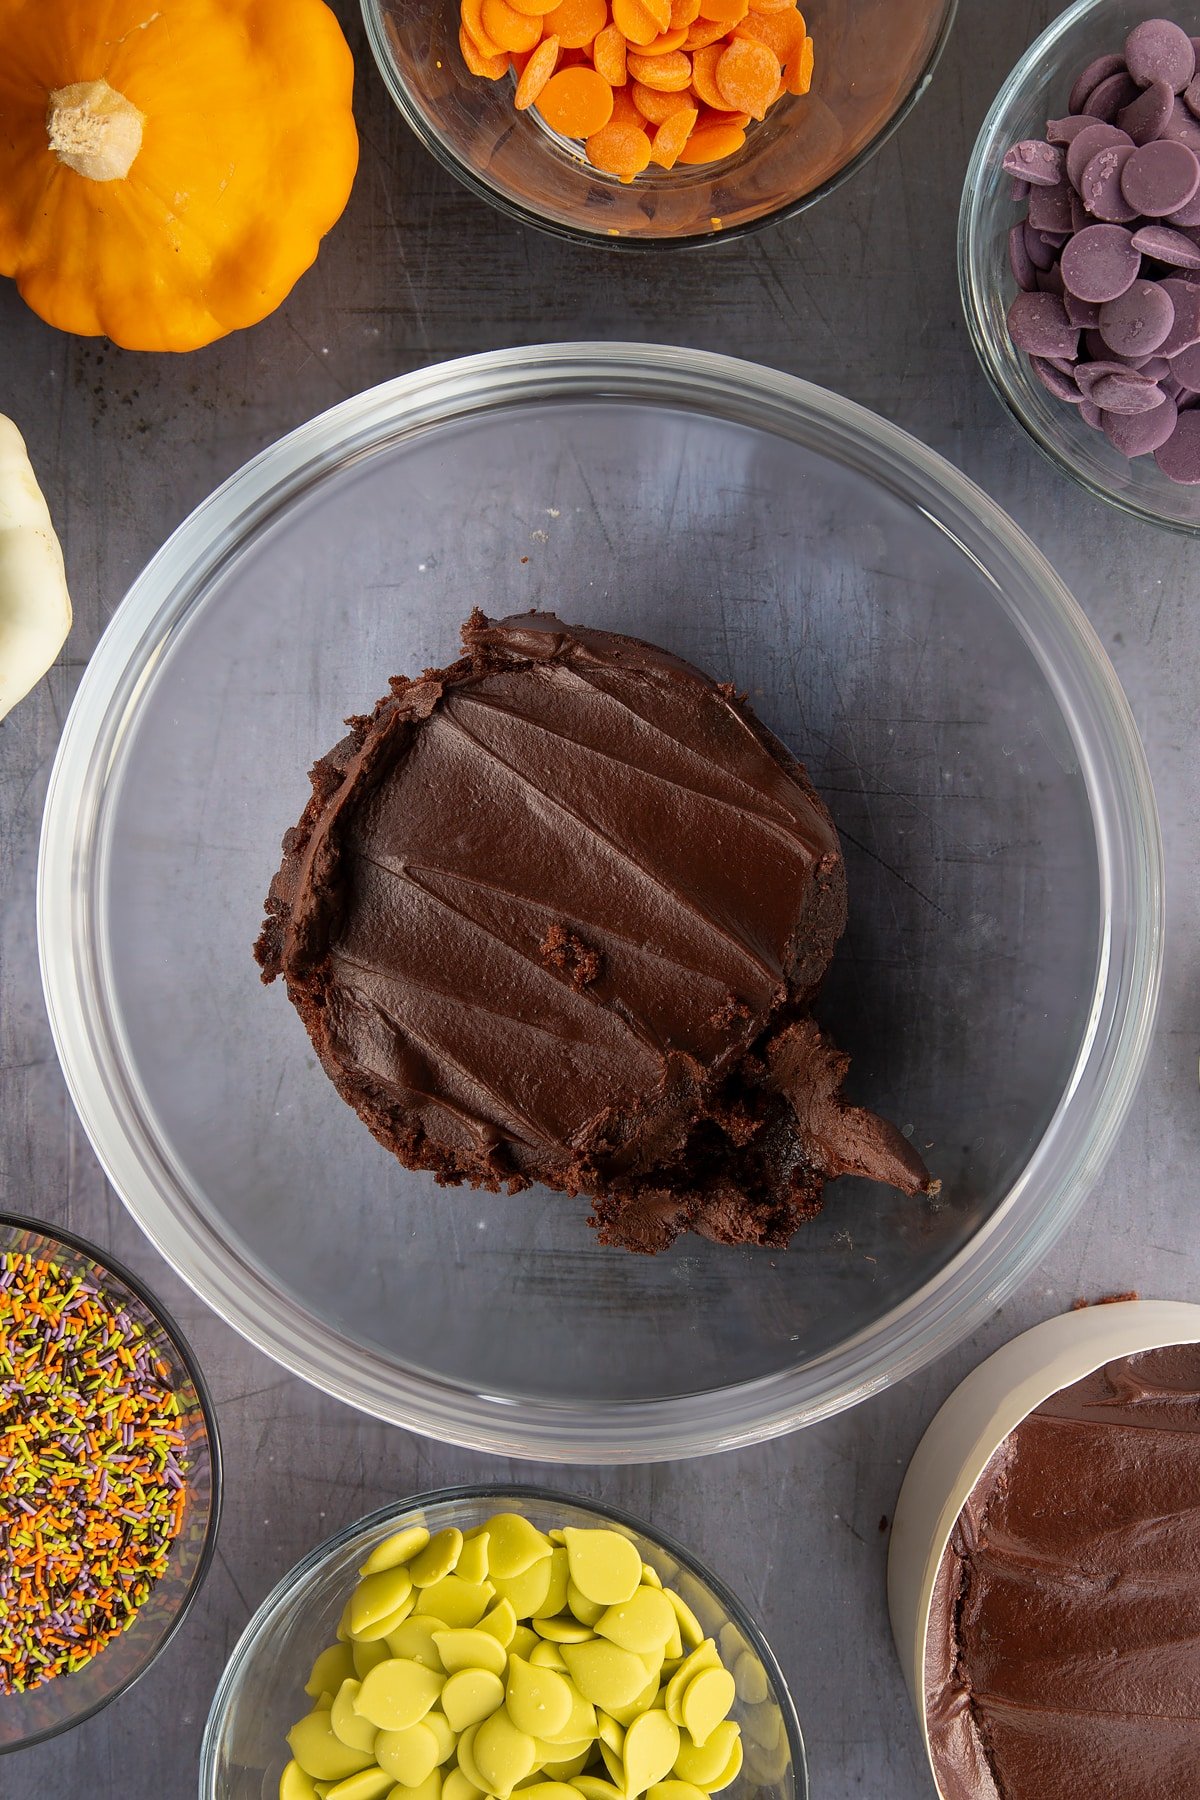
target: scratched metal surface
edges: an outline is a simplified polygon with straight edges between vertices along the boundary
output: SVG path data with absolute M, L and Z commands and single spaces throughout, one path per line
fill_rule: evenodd
M 1116 1154 L 1085 1211 L 1034 1280 L 972 1339 L 915 1380 L 799 1437 L 699 1465 L 537 1472 L 580 1494 L 600 1493 L 656 1520 L 710 1560 L 756 1609 L 792 1683 L 808 1738 L 815 1795 L 917 1800 L 931 1792 L 887 1635 L 883 1590 L 886 1530 L 905 1460 L 939 1401 L 981 1355 L 1019 1329 L 1083 1296 L 1123 1289 L 1194 1299 L 1200 1290 L 1193 1193 L 1198 1144 L 1196 688 L 1200 546 L 1123 520 L 1049 470 L 996 407 L 970 354 L 953 284 L 954 213 L 970 142 L 996 85 L 1053 6 L 989 7 L 967 0 L 943 67 L 915 117 L 858 181 L 807 218 L 748 242 L 689 259 L 614 260 L 528 235 L 467 197 L 419 150 L 384 103 L 348 0 L 339 0 L 359 58 L 364 161 L 348 216 L 286 308 L 260 328 L 187 359 L 156 361 L 58 337 L 25 312 L 9 285 L 0 285 L 0 405 L 22 424 L 62 527 L 79 618 L 67 658 L 0 732 L 0 1201 L 95 1236 L 138 1269 L 179 1315 L 207 1370 L 222 1417 L 230 1494 L 217 1563 L 187 1627 L 153 1671 L 115 1706 L 68 1737 L 0 1764 L 3 1800 L 41 1800 L 52 1793 L 138 1800 L 191 1794 L 203 1717 L 220 1667 L 252 1608 L 283 1571 L 321 1535 L 401 1492 L 502 1471 L 496 1463 L 370 1423 L 281 1373 L 225 1329 L 155 1258 L 107 1186 L 76 1123 L 53 1057 L 35 964 L 33 896 L 38 823 L 49 765 L 80 668 L 125 588 L 161 539 L 214 484 L 286 429 L 346 394 L 444 355 L 544 339 L 654 337 L 745 354 L 828 384 L 910 428 L 987 487 L 1047 551 L 1088 610 L 1124 681 L 1148 747 L 1167 843 L 1170 919 L 1165 1000 L 1145 1082 Z

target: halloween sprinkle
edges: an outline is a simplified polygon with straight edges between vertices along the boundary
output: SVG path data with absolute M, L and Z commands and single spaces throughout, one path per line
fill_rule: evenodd
M 130 1623 L 166 1567 L 169 1547 L 181 1528 L 186 1492 L 185 1435 L 167 1369 L 139 1324 L 92 1283 L 48 1261 L 12 1251 L 0 1253 L 0 1695 L 18 1693 L 80 1668 Z

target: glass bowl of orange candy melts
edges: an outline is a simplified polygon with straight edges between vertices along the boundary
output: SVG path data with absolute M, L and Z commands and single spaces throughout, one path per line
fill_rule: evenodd
M 851 175 L 890 134 L 923 90 L 951 25 L 956 0 L 951 0 L 647 0 L 361 0 L 373 51 L 398 108 L 427 147 L 474 191 L 523 221 L 562 235 L 629 248 L 716 241 L 803 209 Z

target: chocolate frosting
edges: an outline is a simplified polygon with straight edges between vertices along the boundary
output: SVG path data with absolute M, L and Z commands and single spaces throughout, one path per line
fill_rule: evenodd
M 845 923 L 845 877 L 835 828 L 802 769 L 732 692 L 661 648 L 534 614 L 493 623 L 476 612 L 464 630 L 465 656 L 449 668 L 391 681 L 391 692 L 313 769 L 311 804 L 287 838 L 256 953 L 267 981 L 282 973 L 327 1072 L 378 1138 L 409 1166 L 431 1168 L 440 1180 L 516 1190 L 534 1181 L 591 1195 L 602 1234 L 637 1249 L 658 1249 L 688 1225 L 729 1241 L 783 1242 L 818 1203 L 826 1174 L 875 1172 L 913 1191 L 928 1179 L 923 1165 L 893 1128 L 840 1102 L 845 1061 L 804 1016 Z M 802 1117 L 786 1096 L 804 1090 Z
M 1010 1433 L 969 1496 L 938 1572 L 926 1659 L 926 1694 L 933 1765 L 946 1800 L 1196 1800 L 1200 1784 L 1200 1348 L 1185 1344 L 1117 1361 L 1053 1396 Z

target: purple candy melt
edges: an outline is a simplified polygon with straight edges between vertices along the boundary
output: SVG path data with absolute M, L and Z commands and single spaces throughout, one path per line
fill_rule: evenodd
M 1171 297 L 1158 283 L 1139 278 L 1119 297 L 1100 307 L 1099 332 L 1107 347 L 1120 357 L 1150 357 L 1167 338 L 1174 320 L 1174 309 Z
M 1096 407 L 1086 397 L 1081 401 L 1079 412 L 1082 419 L 1094 429 L 1102 428 L 1103 419 L 1100 410 Z
M 1114 125 L 1094 121 L 1086 130 L 1076 135 L 1067 147 L 1065 157 L 1065 168 L 1068 179 L 1078 190 L 1084 170 L 1092 158 L 1104 148 L 1132 146 L 1132 141 L 1127 134 Z
M 1163 222 L 1175 228 L 1187 228 L 1200 226 L 1200 189 L 1190 202 L 1173 213 L 1166 215 Z
M 1181 27 L 1166 19 L 1154 18 L 1139 24 L 1130 31 L 1124 46 L 1124 61 L 1131 77 L 1142 89 L 1158 79 L 1167 82 L 1175 93 L 1182 91 L 1192 79 L 1196 65 L 1196 56 L 1191 40 Z
M 1054 397 L 1070 405 L 1079 406 L 1083 398 L 1073 379 L 1048 360 L 1034 356 L 1030 360 L 1031 368 L 1038 379 Z
M 1073 138 L 1083 130 L 1092 128 L 1094 122 L 1088 115 L 1067 115 L 1063 118 L 1047 121 L 1047 140 L 1053 144 L 1069 145 Z
M 1136 84 L 1123 69 L 1098 84 L 1089 96 L 1082 110 L 1088 115 L 1110 123 L 1116 120 L 1117 114 L 1137 98 L 1139 90 Z
M 1038 232 L 1037 233 L 1026 221 L 1022 228 L 1024 233 L 1026 248 L 1035 269 L 1047 269 L 1053 264 L 1055 257 L 1053 248 L 1047 245 Z
M 1069 113 L 1080 114 L 1087 99 L 1100 82 L 1115 74 L 1125 71 L 1124 59 L 1120 54 L 1110 53 L 1093 60 L 1078 76 L 1070 92 L 1068 103 Z
M 1138 276 L 1141 258 L 1132 241 L 1132 234 L 1120 225 L 1100 224 L 1088 227 L 1075 235 L 1062 253 L 1062 270 L 1066 287 L 1081 300 L 1102 303 L 1116 298 L 1128 288 Z
M 1182 142 L 1195 152 L 1200 153 L 1200 123 L 1181 99 L 1176 98 L 1171 117 L 1160 135 L 1162 138 Z
M 1200 484 L 1200 412 L 1188 411 L 1181 414 L 1172 434 L 1154 454 L 1159 467 L 1171 480 L 1186 485 Z
M 1186 106 L 1196 117 L 1200 119 L 1200 77 L 1194 79 L 1184 91 L 1182 97 Z
M 1040 292 L 1054 294 L 1065 300 L 1065 287 L 1062 276 L 1060 264 L 1055 262 L 1048 271 L 1036 271 L 1036 286 Z
M 1132 366 L 1122 359 L 1106 359 L 1100 354 L 1105 348 L 1102 341 L 1097 339 L 1096 346 L 1088 345 L 1093 354 L 1093 360 L 1078 365 L 1075 371 L 1075 377 L 1081 389 L 1085 394 L 1089 394 L 1093 385 L 1107 374 L 1127 374 Z
M 1102 427 L 1109 440 L 1120 453 L 1131 459 L 1157 450 L 1170 437 L 1176 426 L 1178 414 L 1174 400 L 1165 395 L 1157 406 L 1141 414 L 1125 414 L 1105 413 Z
M 1030 192 L 1031 185 L 1028 181 L 1017 178 L 1013 178 L 1010 185 L 1010 197 L 1014 203 L 1019 203 L 1027 199 Z
M 1085 332 L 1085 344 L 1087 355 L 1091 360 L 1088 366 L 1094 369 L 1102 364 L 1106 366 L 1112 364 L 1120 368 L 1142 369 L 1151 359 L 1150 354 L 1134 355 L 1121 354 L 1112 350 L 1098 329 Z
M 1200 390 L 1200 341 L 1179 352 L 1170 358 L 1171 374 L 1186 388 L 1194 392 Z
M 1170 358 L 1200 342 L 1200 289 L 1184 281 L 1169 277 L 1160 284 L 1170 295 L 1174 309 L 1174 320 L 1171 332 L 1160 348 L 1160 355 Z M 1072 309 L 1067 304 L 1068 317 Z
M 1007 321 L 1011 338 L 1017 348 L 1031 355 L 1073 360 L 1078 351 L 1079 331 L 1069 321 L 1062 300 L 1054 293 L 1018 293 L 1009 307 Z
M 1163 396 L 1157 383 L 1145 379 L 1133 371 L 1126 370 L 1116 374 L 1105 375 L 1092 384 L 1088 396 L 1092 403 L 1103 411 L 1124 415 L 1139 414 L 1152 410 L 1161 404 Z
M 1140 216 L 1125 198 L 1121 186 L 1121 175 L 1125 164 L 1135 152 L 1133 145 L 1115 146 L 1109 145 L 1091 158 L 1082 172 L 1079 184 L 1079 196 L 1087 212 L 1094 218 L 1105 222 L 1128 223 Z
M 1122 193 L 1135 212 L 1152 217 L 1161 217 L 1185 205 L 1200 188 L 1200 161 L 1185 144 L 1169 139 L 1161 139 L 1137 148 L 1123 166 L 1120 179 Z
M 1134 232 L 1133 243 L 1142 254 L 1177 268 L 1200 269 L 1200 246 L 1182 232 L 1162 225 L 1147 225 Z
M 1175 98 L 1173 90 L 1166 81 L 1157 80 L 1148 85 L 1141 94 L 1118 114 L 1117 123 L 1138 146 L 1157 139 L 1171 117 Z
M 1036 277 L 1037 271 L 1029 255 L 1025 240 L 1025 228 L 1021 222 L 1012 227 L 1008 235 L 1008 247 L 1010 267 L 1018 287 L 1023 291 L 1032 291 L 1036 286 Z
M 1068 291 L 1064 295 L 1064 306 L 1071 323 L 1085 330 L 1097 329 L 1099 321 L 1099 306 L 1095 303 L 1080 300 Z
M 1069 234 L 1072 228 L 1070 203 L 1071 187 L 1064 181 L 1056 185 L 1036 187 L 1031 191 L 1028 209 L 1028 221 L 1035 229 L 1044 233 Z
M 1037 186 L 1054 187 L 1064 179 L 1065 167 L 1065 154 L 1062 147 L 1037 140 L 1026 140 L 1014 145 L 1005 155 L 1002 165 L 1004 171 Z

